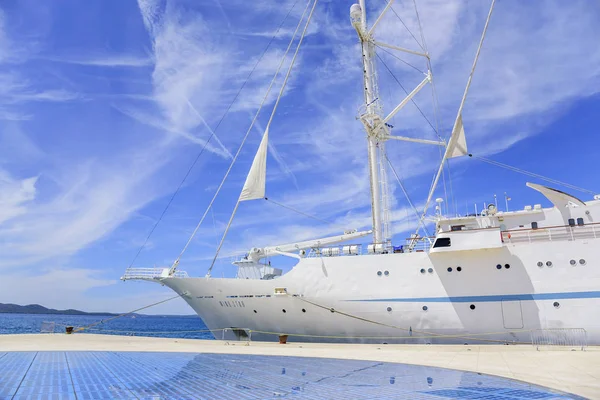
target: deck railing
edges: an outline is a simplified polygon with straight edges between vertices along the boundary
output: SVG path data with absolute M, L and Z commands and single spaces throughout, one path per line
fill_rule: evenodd
M 169 277 L 169 273 L 168 275 L 169 268 L 127 268 L 124 274 L 121 278 L 121 280 L 155 280 L 163 278 Z M 177 271 L 171 276 L 179 278 L 189 278 L 187 272 L 183 271 Z
M 380 249 L 374 252 L 369 250 L 369 245 L 343 245 L 324 248 L 318 248 L 312 249 L 305 255 L 310 258 L 321 257 L 338 257 L 343 256 L 348 257 L 367 254 L 386 254 L 397 253 L 420 252 L 425 252 L 429 251 L 431 245 L 428 238 L 419 238 L 417 239 L 407 239 L 407 244 L 400 246 L 393 246 L 387 247 L 383 250 Z M 411 250 L 409 250 L 409 240 L 414 240 L 415 244 Z M 349 249 L 351 246 L 352 250 Z
M 555 347 L 557 346 L 575 348 L 580 348 L 582 351 L 586 349 L 587 345 L 587 333 L 585 329 L 581 328 L 552 328 L 550 329 L 539 329 L 531 331 L 531 343 L 539 350 L 541 346 L 551 346 Z
M 520 243 L 527 242 L 529 243 L 543 241 L 559 241 L 598 238 L 600 234 L 600 228 L 594 224 L 585 224 L 587 225 L 565 226 L 556 226 L 543 228 L 510 230 L 502 232 L 502 238 L 505 243 Z

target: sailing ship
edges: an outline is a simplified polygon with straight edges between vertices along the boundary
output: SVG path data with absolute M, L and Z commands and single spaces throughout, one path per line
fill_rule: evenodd
M 359 118 L 366 130 L 372 211 L 372 229 L 364 231 L 349 230 L 337 236 L 251 249 L 243 258 L 235 262 L 238 268 L 236 278 L 214 278 L 211 273 L 217 254 L 205 277 L 191 277 L 179 269 L 179 257 L 170 268 L 128 268 L 122 279 L 142 279 L 165 285 L 177 293 L 191 306 L 217 338 L 232 339 L 273 340 L 283 334 L 305 341 L 343 341 L 389 343 L 501 343 L 530 342 L 533 334 L 555 333 L 566 338 L 582 337 L 592 343 L 600 343 L 600 319 L 596 317 L 600 299 L 600 195 L 585 201 L 557 189 L 533 183 L 526 184 L 553 204 L 546 209 L 537 204 L 518 211 L 499 211 L 495 203 L 473 216 L 444 216 L 438 203 L 433 234 L 421 236 L 417 230 L 403 246 L 394 246 L 390 239 L 385 144 L 390 138 L 443 147 L 444 154 L 419 220 L 426 232 L 427 212 L 447 159 L 468 155 L 462 111 L 493 8 L 493 1 L 450 138 L 448 142 L 393 136 L 389 122 L 432 78 L 431 73 L 388 114 L 384 113 L 379 99 L 374 54 L 377 46 L 428 58 L 427 54 L 376 41 L 374 30 L 394 1 L 389 1 L 372 26 L 367 25 L 365 0 L 361 0 L 350 8 L 350 20 L 358 35 L 362 51 L 365 106 Z M 237 203 L 265 197 L 267 149 L 270 120 Z M 287 274 L 264 260 L 273 256 L 289 257 L 297 261 Z M 317 2 L 314 2 L 290 66 L 290 71 Z M 371 235 L 373 240 L 366 245 L 348 244 Z M 273 110 L 272 119 L 289 74 L 289 70 Z M 219 247 L 219 251 L 233 218 L 234 211 Z

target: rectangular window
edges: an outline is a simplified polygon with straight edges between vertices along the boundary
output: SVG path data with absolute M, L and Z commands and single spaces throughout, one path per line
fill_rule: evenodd
M 577 218 L 577 224 L 578 226 L 582 226 L 584 225 L 584 221 L 583 218 Z
M 575 226 L 575 220 L 572 218 L 571 218 L 567 220 L 569 221 L 568 222 L 569 226 Z
M 538 223 L 536 222 L 532 222 L 531 224 L 531 228 L 534 229 L 538 229 Z
M 464 225 L 455 225 L 451 226 L 451 231 L 459 231 L 464 230 L 462 229 L 466 226 Z
M 433 247 L 435 248 L 442 247 L 450 247 L 451 245 L 451 239 L 449 238 L 438 238 L 435 242 Z

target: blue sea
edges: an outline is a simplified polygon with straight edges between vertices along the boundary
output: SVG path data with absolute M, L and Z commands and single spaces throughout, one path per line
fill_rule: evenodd
M 82 332 L 89 333 L 123 335 L 180 338 L 215 339 L 200 318 L 196 316 L 170 316 L 132 315 L 102 322 Z M 52 326 L 46 322 L 54 323 L 54 333 L 65 333 L 65 326 L 81 327 L 91 325 L 113 317 L 107 316 L 92 316 L 84 315 L 80 316 L 45 314 L 0 314 L 0 334 L 11 334 L 40 333 L 43 327 Z

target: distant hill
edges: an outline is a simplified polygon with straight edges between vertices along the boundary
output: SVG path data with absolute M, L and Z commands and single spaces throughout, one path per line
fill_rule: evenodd
M 8 304 L 0 303 L 0 313 L 7 313 L 30 314 L 51 314 L 74 315 L 87 315 L 110 316 L 118 315 L 119 314 L 91 312 L 92 313 L 71 309 L 66 310 L 62 310 L 50 309 L 37 304 L 26 305 L 24 306 L 13 304 Z

